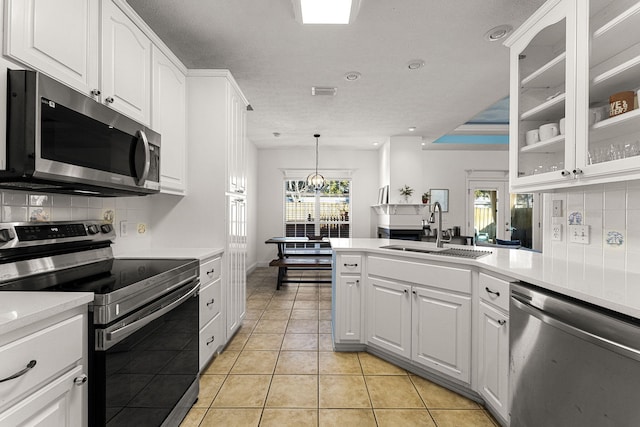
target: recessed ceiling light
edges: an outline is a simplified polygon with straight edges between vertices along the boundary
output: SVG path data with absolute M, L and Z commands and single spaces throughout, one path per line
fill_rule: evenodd
M 493 42 L 501 39 L 508 35 L 513 29 L 513 27 L 509 25 L 501 25 L 491 29 L 486 33 L 485 33 L 483 37 L 485 40 Z
M 379 142 L 374 142 L 372 143 L 374 146 L 378 146 L 379 144 Z
M 416 129 L 416 127 L 410 127 L 407 129 L 411 132 L 415 131 Z
M 424 142 L 422 142 L 421 145 L 424 146 L 427 144 Z
M 407 64 L 407 68 L 410 70 L 416 70 L 421 68 L 425 65 L 425 61 L 420 59 L 416 59 L 409 61 Z
M 348 81 L 353 81 L 357 80 L 361 78 L 361 73 L 360 73 L 356 71 L 350 71 L 352 72 L 348 72 L 344 75 L 344 79 Z
M 282 135 L 278 132 L 273 132 L 273 136 L 276 137 L 276 138 L 281 136 Z

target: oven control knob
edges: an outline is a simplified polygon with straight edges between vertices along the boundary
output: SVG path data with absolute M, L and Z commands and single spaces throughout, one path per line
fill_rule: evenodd
M 91 226 L 90 224 L 87 228 L 88 233 L 92 235 L 99 233 L 99 229 L 97 225 L 93 224 Z
M 12 229 L 1 229 L 0 232 L 0 242 L 7 242 L 12 240 L 16 237 Z
M 113 227 L 109 224 L 104 224 L 100 226 L 102 233 L 108 233 L 112 231 Z

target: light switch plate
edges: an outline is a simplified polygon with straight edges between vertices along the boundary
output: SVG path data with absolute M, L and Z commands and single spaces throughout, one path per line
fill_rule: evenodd
M 552 217 L 562 217 L 562 200 L 553 200 L 552 205 Z
M 126 237 L 128 234 L 128 225 L 127 221 L 120 221 L 120 237 Z
M 588 225 L 569 225 L 569 241 L 575 243 L 585 244 L 589 244 L 590 228 Z
M 562 241 L 562 224 L 553 224 L 552 227 L 552 240 L 557 241 Z

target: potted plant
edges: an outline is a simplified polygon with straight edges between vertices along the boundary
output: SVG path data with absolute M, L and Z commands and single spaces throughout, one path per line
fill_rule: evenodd
M 414 190 L 410 187 L 406 185 L 400 189 L 400 195 L 404 197 L 404 201 L 405 203 L 409 203 L 409 198 L 412 194 Z
M 428 192 L 426 192 L 422 194 L 422 202 L 423 204 L 427 204 L 429 203 L 430 193 Z

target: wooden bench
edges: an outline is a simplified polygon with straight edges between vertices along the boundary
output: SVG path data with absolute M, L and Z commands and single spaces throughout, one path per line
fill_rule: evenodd
M 305 280 L 301 279 L 295 280 L 286 280 L 285 277 L 288 269 L 290 268 L 308 270 L 332 270 L 332 260 L 331 256 L 322 256 L 316 255 L 314 256 L 294 257 L 276 258 L 269 263 L 270 266 L 279 268 L 278 273 L 277 288 L 275 289 L 279 290 L 282 283 L 331 283 L 331 280 L 323 280 L 313 279 Z

